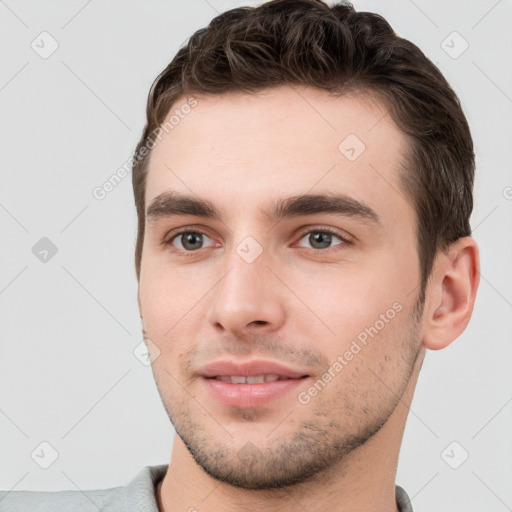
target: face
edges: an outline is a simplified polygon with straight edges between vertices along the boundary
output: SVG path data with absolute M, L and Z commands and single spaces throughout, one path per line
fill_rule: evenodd
M 253 95 L 237 94 L 197 97 L 197 105 L 152 149 L 145 198 L 147 212 L 139 288 L 139 305 L 156 383 L 168 414 L 178 434 L 198 464 L 213 477 L 244 488 L 265 489 L 300 482 L 340 462 L 379 431 L 394 410 L 407 385 L 422 342 L 415 311 L 420 273 L 416 244 L 416 218 L 410 201 L 406 199 L 399 183 L 399 166 L 407 142 L 381 105 L 358 96 L 336 98 L 321 90 L 279 87 Z

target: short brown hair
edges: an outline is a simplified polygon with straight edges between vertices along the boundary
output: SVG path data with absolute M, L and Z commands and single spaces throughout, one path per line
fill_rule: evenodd
M 274 0 L 255 7 L 233 8 L 215 17 L 208 26 L 195 32 L 155 81 L 150 91 L 147 106 L 147 120 L 142 137 L 135 150 L 132 179 L 138 218 L 138 229 L 135 258 L 136 273 L 139 281 L 145 222 L 144 196 L 149 157 L 148 148 L 153 146 L 155 130 L 163 123 L 171 108 L 179 97 L 196 94 L 220 94 L 234 91 L 250 93 L 282 85 L 304 85 L 324 90 L 335 95 L 347 93 L 369 94 L 380 100 L 410 142 L 400 169 L 403 191 L 415 208 L 418 223 L 417 243 L 421 272 L 421 303 L 437 251 L 461 237 L 471 235 L 469 220 L 473 206 L 474 156 L 471 132 L 457 96 L 436 66 L 411 42 L 397 36 L 386 20 L 376 13 L 357 12 L 349 2 L 343 2 L 330 6 L 319 0 Z

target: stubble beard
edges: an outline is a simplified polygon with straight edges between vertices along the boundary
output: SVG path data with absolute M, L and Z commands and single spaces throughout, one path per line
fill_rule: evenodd
M 330 394 L 324 391 L 316 396 L 307 406 L 313 411 L 308 419 L 298 422 L 294 432 L 280 437 L 278 432 L 268 436 L 269 440 L 263 439 L 261 443 L 249 441 L 236 443 L 227 433 L 219 434 L 221 427 L 210 428 L 215 434 L 208 434 L 208 429 L 192 415 L 202 410 L 191 403 L 188 395 L 182 399 L 164 400 L 161 385 L 157 386 L 165 408 L 177 434 L 181 439 L 195 461 L 208 475 L 217 480 L 239 488 L 255 490 L 267 490 L 283 488 L 299 484 L 327 472 L 336 465 L 338 473 L 343 470 L 343 462 L 348 455 L 371 439 L 385 424 L 399 403 L 412 375 L 416 360 L 420 352 L 418 328 L 420 313 L 409 316 L 409 326 L 400 347 L 401 355 L 394 362 L 399 365 L 393 389 L 385 385 L 378 388 L 383 392 L 371 403 L 363 402 L 367 392 L 356 389 L 364 387 L 366 379 L 362 378 L 354 383 L 344 380 L 336 393 Z M 360 372 L 355 375 L 365 375 L 363 365 Z M 235 416 L 239 411 L 231 411 L 231 417 Z M 200 415 L 214 421 L 209 415 Z M 373 379 L 376 384 L 383 381 Z M 294 403 L 293 407 L 304 407 Z M 245 413 L 239 410 L 240 417 Z M 359 364 L 365 365 L 362 359 Z

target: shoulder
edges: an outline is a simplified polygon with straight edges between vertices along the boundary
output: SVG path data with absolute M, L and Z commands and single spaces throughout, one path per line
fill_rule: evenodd
M 121 512 L 127 512 L 131 510 L 144 510 L 150 512 L 158 512 L 155 495 L 155 487 L 165 474 L 168 465 L 146 466 L 136 475 L 134 479 L 125 486 L 96 490 L 70 490 L 50 492 L 46 491 L 0 491 L 0 512 L 67 512 L 71 510 L 75 512 Z
M 407 493 L 401 486 L 395 485 L 395 493 L 397 506 L 400 512 L 413 512 L 411 501 Z
M 82 491 L 76 490 L 51 492 L 45 491 L 0 491 L 0 512 L 57 512 L 71 510 L 75 512 L 96 512 L 99 510 L 109 511 L 120 510 L 113 505 L 119 503 L 123 488 L 119 487 L 110 489 Z

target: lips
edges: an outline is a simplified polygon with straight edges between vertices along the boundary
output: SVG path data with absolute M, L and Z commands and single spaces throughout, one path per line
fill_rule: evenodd
M 225 376 L 238 376 L 249 377 L 270 376 L 277 375 L 279 379 L 295 379 L 307 376 L 307 372 L 299 370 L 292 369 L 280 363 L 269 361 L 259 360 L 247 361 L 249 362 L 237 363 L 230 361 L 219 361 L 211 363 L 202 368 L 198 373 L 206 378 L 213 378 Z
M 289 377 L 285 377 L 275 374 L 268 375 L 246 376 L 233 376 L 221 375 L 212 378 L 225 382 L 233 384 L 253 384 L 267 382 L 274 382 L 274 381 L 287 379 Z
M 239 363 L 231 361 L 219 361 L 211 363 L 200 370 L 199 374 L 202 378 L 209 394 L 222 405 L 230 407 L 244 407 L 249 408 L 260 407 L 281 397 L 303 383 L 309 376 L 306 372 L 290 368 L 283 364 L 270 361 L 258 360 Z

